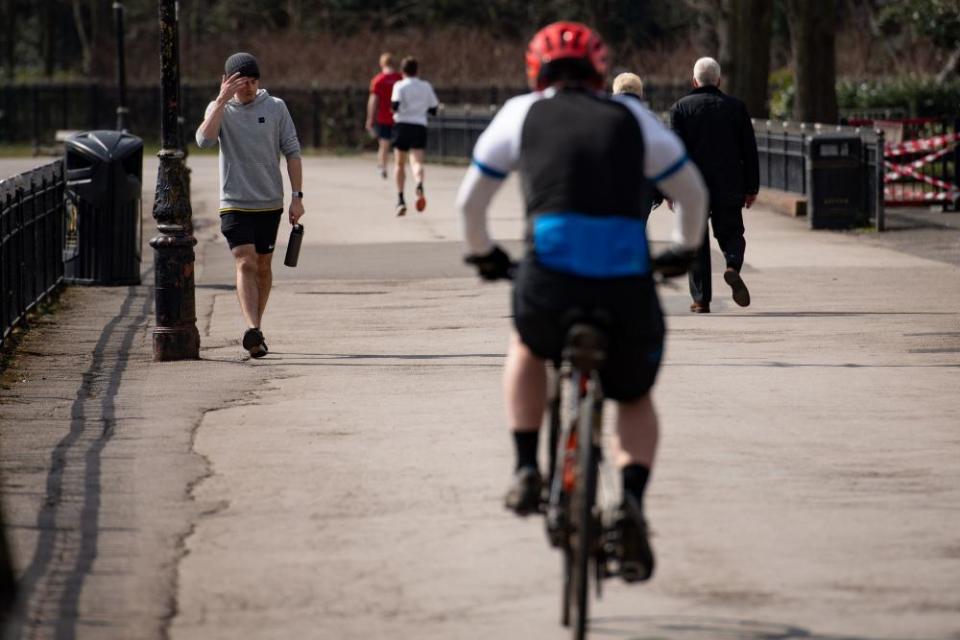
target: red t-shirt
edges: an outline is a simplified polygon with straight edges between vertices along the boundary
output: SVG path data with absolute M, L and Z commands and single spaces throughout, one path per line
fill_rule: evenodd
M 378 108 L 375 118 L 376 124 L 389 125 L 394 125 L 393 114 L 391 108 L 391 101 L 393 85 L 402 78 L 401 74 L 396 72 L 390 73 L 386 73 L 380 72 L 372 80 L 370 86 L 370 93 L 375 94 L 378 98 Z

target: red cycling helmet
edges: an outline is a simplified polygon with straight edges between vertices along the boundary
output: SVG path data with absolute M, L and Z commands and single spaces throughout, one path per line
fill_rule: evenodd
M 592 29 L 580 23 L 560 21 L 550 24 L 536 33 L 529 43 L 526 53 L 526 65 L 529 84 L 537 90 L 546 89 L 539 77 L 543 67 L 551 62 L 562 59 L 585 59 L 590 63 L 597 75 L 596 88 L 602 89 L 608 66 L 608 50 L 602 39 Z

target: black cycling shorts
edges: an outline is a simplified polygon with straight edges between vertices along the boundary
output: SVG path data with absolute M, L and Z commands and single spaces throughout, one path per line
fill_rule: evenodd
M 220 215 L 221 225 L 221 232 L 226 239 L 231 250 L 242 245 L 253 244 L 257 254 L 269 254 L 274 251 L 280 220 L 283 213 L 282 209 L 256 212 L 231 210 L 221 211 Z
M 521 262 L 515 281 L 513 296 L 514 323 L 522 341 L 535 355 L 546 360 L 559 362 L 572 310 L 578 309 L 588 313 L 601 312 L 609 318 L 607 360 L 600 372 L 605 397 L 625 402 L 641 399 L 653 386 L 662 358 L 665 328 L 662 312 L 653 281 L 648 277 L 629 277 L 606 279 L 583 278 L 550 270 L 536 263 L 534 258 L 528 256 Z
M 375 126 L 375 133 L 377 138 L 389 141 L 392 139 L 393 131 L 393 125 L 377 123 L 373 126 Z
M 401 151 L 408 151 L 412 149 L 425 149 L 427 140 L 427 127 L 422 125 L 406 123 L 396 123 L 393 128 L 393 135 L 391 139 L 392 147 Z

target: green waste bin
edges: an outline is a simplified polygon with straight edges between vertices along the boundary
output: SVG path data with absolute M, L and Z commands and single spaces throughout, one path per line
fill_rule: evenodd
M 120 131 L 104 130 L 75 134 L 66 141 L 65 166 L 67 208 L 64 255 L 65 281 L 75 284 L 102 285 L 140 285 L 142 227 L 141 212 L 143 141 L 137 137 Z

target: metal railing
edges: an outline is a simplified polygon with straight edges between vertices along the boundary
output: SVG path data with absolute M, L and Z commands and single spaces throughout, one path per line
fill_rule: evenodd
M 807 196 L 810 192 L 808 165 L 810 138 L 816 135 L 832 133 L 856 136 L 861 139 L 861 161 L 864 167 L 864 173 L 867 213 L 879 232 L 885 230 L 884 187 L 884 135 L 882 131 L 868 128 L 803 123 L 753 120 L 759 158 L 761 186 Z
M 463 105 L 453 108 L 445 108 L 438 116 L 429 118 L 427 145 L 426 152 L 429 158 L 444 161 L 469 160 L 476 141 L 491 121 L 498 108 L 494 105 L 487 107 L 475 107 L 468 105 Z
M 63 280 L 64 196 L 65 182 L 62 162 L 57 161 L 0 182 L 0 330 L 0 344 L 6 339 L 12 329 L 23 322 L 28 312 L 57 288 Z
M 113 83 L 0 83 L 0 143 L 32 143 L 36 146 L 53 145 L 57 130 L 87 130 L 110 129 L 115 126 L 115 108 L 119 100 L 117 88 Z M 364 126 L 368 95 L 367 86 L 312 88 L 264 85 L 271 94 L 284 100 L 291 114 L 302 145 L 306 147 L 346 147 L 361 148 L 370 144 Z M 158 135 L 158 115 L 161 102 L 159 85 L 127 87 L 125 124 L 130 131 L 147 140 L 155 140 Z M 449 105 L 501 105 L 509 98 L 527 92 L 526 87 L 516 86 L 456 87 L 436 86 L 436 92 L 440 102 Z M 205 108 L 218 92 L 218 85 L 185 83 L 181 89 L 181 106 L 188 141 L 203 118 Z M 655 111 L 665 110 L 678 98 L 686 93 L 688 86 L 650 81 L 645 88 L 645 98 Z

